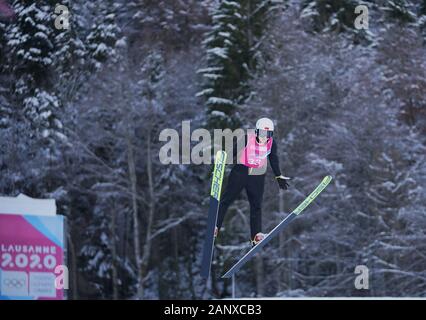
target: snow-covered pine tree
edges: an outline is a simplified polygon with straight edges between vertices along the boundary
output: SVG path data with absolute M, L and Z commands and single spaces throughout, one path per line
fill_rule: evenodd
M 33 128 L 34 133 L 46 140 L 53 138 L 60 133 L 62 126 L 57 116 L 60 106 L 60 102 L 53 89 L 51 73 L 54 68 L 54 54 L 55 50 L 54 41 L 56 33 L 53 22 L 52 15 L 54 11 L 55 1 L 45 0 L 34 2 L 15 0 L 13 6 L 16 16 L 12 23 L 7 25 L 5 37 L 9 48 L 9 60 L 10 70 L 15 76 L 12 90 L 12 94 L 16 103 L 23 106 L 22 114 Z
M 416 21 L 416 17 L 415 10 L 414 6 L 407 0 L 392 0 L 390 1 L 386 1 L 386 5 L 381 8 L 386 14 L 388 19 L 393 21 L 397 21 L 403 23 L 412 23 Z
M 105 181 L 93 185 L 89 193 L 97 194 L 91 218 L 92 222 L 89 227 L 82 230 L 83 238 L 78 240 L 81 247 L 79 254 L 79 270 L 85 274 L 89 284 L 92 288 L 93 292 L 92 298 L 117 299 L 130 297 L 132 293 L 129 289 L 129 284 L 135 276 L 134 271 L 122 250 L 123 246 L 120 229 L 123 230 L 123 217 L 127 212 L 122 193 L 117 189 L 112 188 L 110 183 Z
M 403 125 L 386 121 L 386 135 L 380 143 L 376 144 L 375 149 L 370 156 L 370 164 L 366 171 L 368 183 L 364 190 L 368 200 L 365 207 L 370 217 L 370 226 L 376 233 L 363 254 L 369 260 L 373 270 L 372 280 L 381 287 L 376 294 L 385 295 L 418 295 L 420 291 L 414 290 L 403 285 L 408 282 L 416 282 L 419 287 L 424 287 L 426 282 L 422 276 L 425 268 L 419 267 L 426 262 L 426 257 L 417 253 L 424 233 L 416 227 L 412 215 L 402 208 L 424 207 L 421 198 L 420 186 L 424 168 L 422 159 L 425 149 L 420 142 L 419 136 Z M 425 226 L 426 220 L 423 214 L 416 218 L 417 223 Z
M 263 37 L 267 26 L 267 18 L 273 9 L 279 7 L 276 3 L 266 0 L 255 0 L 243 1 L 221 1 L 213 11 L 211 29 L 206 35 L 204 42 L 206 49 L 206 67 L 198 71 L 204 78 L 203 90 L 199 92 L 197 96 L 203 96 L 206 100 L 208 119 L 208 123 L 211 127 L 234 128 L 239 125 L 238 110 L 250 97 L 251 91 L 248 82 L 255 76 L 262 53 L 261 49 Z
M 310 26 L 315 32 L 326 31 L 331 31 L 329 30 L 340 32 L 346 31 L 353 28 L 356 16 L 355 13 L 355 7 L 362 2 L 361 1 L 355 0 L 304 0 L 302 4 L 301 18 L 310 22 Z
M 6 41 L 5 39 L 6 23 L 7 22 L 3 21 L 1 14 L 1 0 L 0 1 L 0 61 L 3 62 L 4 62 L 5 55 Z M 3 65 L 3 63 L 1 63 L 0 66 L 1 68 Z M 4 72 L 0 73 L 3 74 L 3 73 Z
M 423 0 L 420 5 L 420 15 L 426 15 L 426 0 Z
M 426 42 L 426 0 L 423 0 L 423 1 L 421 4 L 419 9 L 418 20 L 417 24 L 421 31 Z
M 402 28 L 397 24 L 389 24 L 387 30 L 382 36 L 382 40 L 378 42 L 376 61 L 380 65 L 384 83 L 384 89 L 387 93 L 386 98 L 388 105 L 395 105 L 399 108 L 401 118 L 409 125 L 416 128 L 424 133 L 426 132 L 426 115 L 424 111 L 426 104 L 426 98 L 424 94 L 426 86 L 426 62 L 424 58 L 426 55 L 426 50 L 422 36 L 417 32 L 416 28 Z
M 152 41 L 162 41 L 168 48 L 172 48 L 186 49 L 190 43 L 199 43 L 201 36 L 207 29 L 206 22 L 208 22 L 208 7 L 217 0 L 176 0 L 172 1 L 166 0 L 133 0 L 126 2 L 125 6 L 126 16 L 133 22 L 125 27 L 132 41 L 145 43 Z
M 6 40 L 4 36 L 6 27 L 6 24 L 0 20 L 0 130 L 5 128 L 10 127 L 10 122 L 9 124 L 11 113 L 12 113 L 12 109 L 9 104 L 7 98 L 8 87 L 10 82 L 10 77 L 6 71 L 8 67 L 6 59 Z
M 86 32 L 82 13 L 85 9 L 82 0 L 76 1 L 65 0 L 60 3 L 66 6 L 71 13 L 69 16 L 69 29 L 58 30 L 54 41 L 56 50 L 54 53 L 54 58 L 56 66 L 54 76 L 55 90 L 58 96 L 63 102 L 75 99 L 75 95 L 88 77 L 91 76 L 86 67 L 90 64 L 86 58 L 88 51 L 84 41 Z
M 63 137 L 62 132 L 62 126 L 59 115 L 65 100 L 71 99 L 73 95 L 88 76 L 90 67 L 100 67 L 99 63 L 103 62 L 114 53 L 114 48 L 118 31 L 113 12 L 115 7 L 112 3 L 101 2 L 95 11 L 85 10 L 91 8 L 79 1 L 72 2 L 65 0 L 60 4 L 66 5 L 74 14 L 70 14 L 70 25 L 68 29 L 57 29 L 54 24 L 58 14 L 54 14 L 57 2 L 50 0 L 31 2 L 20 0 L 14 0 L 13 7 L 16 16 L 6 27 L 5 37 L 8 51 L 8 61 L 9 68 L 16 77 L 13 83 L 11 94 L 16 104 L 22 105 L 22 120 L 26 121 L 31 124 L 34 133 L 45 141 Z M 90 32 L 84 24 L 89 20 L 90 12 L 102 18 L 100 22 L 95 17 Z
M 354 43 L 370 43 L 373 41 L 371 33 L 367 30 L 362 29 L 358 31 L 355 27 L 355 22 L 357 15 L 355 12 L 355 8 L 359 5 L 366 5 L 370 10 L 369 16 L 371 14 L 376 5 L 360 0 L 304 0 L 301 7 L 301 19 L 307 27 L 307 30 L 318 32 L 330 32 L 343 33 L 351 35 Z
M 88 56 L 91 60 L 92 66 L 95 70 L 100 69 L 102 65 L 107 59 L 116 57 L 116 46 L 121 30 L 117 23 L 117 12 L 119 4 L 112 0 L 103 1 L 98 0 L 94 9 L 94 20 L 92 23 L 90 32 L 87 36 L 85 42 L 89 51 Z
M 162 54 L 158 50 L 154 50 L 148 53 L 144 60 L 144 63 L 141 69 L 142 77 L 139 83 L 141 90 L 142 97 L 143 97 L 149 101 L 156 99 L 162 93 L 158 92 L 158 86 L 160 86 L 164 76 L 164 60 Z

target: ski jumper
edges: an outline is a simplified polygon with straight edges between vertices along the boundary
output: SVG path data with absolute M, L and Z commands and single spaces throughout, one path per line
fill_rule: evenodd
M 250 204 L 250 219 L 251 239 L 262 230 L 261 212 L 264 189 L 265 174 L 249 174 L 254 170 L 265 166 L 268 158 L 275 176 L 281 175 L 277 153 L 277 149 L 276 142 L 271 138 L 264 144 L 259 144 L 255 134 L 249 134 L 245 136 L 244 148 L 239 154 L 235 143 L 234 146 L 234 165 L 229 176 L 227 185 L 221 200 L 218 214 L 217 225 L 218 229 L 221 228 L 225 215 L 229 207 L 237 198 L 244 188 L 247 194 L 248 200 Z M 239 161 L 236 162 L 237 156 Z

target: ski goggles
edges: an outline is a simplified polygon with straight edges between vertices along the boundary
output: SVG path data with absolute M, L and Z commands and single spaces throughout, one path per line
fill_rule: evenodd
M 272 137 L 273 135 L 273 131 L 258 129 L 256 129 L 256 135 L 260 138 L 268 138 L 268 139 Z

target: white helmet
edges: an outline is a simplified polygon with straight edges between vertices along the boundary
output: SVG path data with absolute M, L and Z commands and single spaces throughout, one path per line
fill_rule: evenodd
M 271 119 L 267 118 L 260 118 L 256 123 L 256 128 L 257 130 L 274 131 L 274 125 Z

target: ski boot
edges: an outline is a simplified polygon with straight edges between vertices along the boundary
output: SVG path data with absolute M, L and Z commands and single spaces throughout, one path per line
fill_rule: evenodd
M 257 233 L 253 239 L 254 240 L 251 240 L 252 247 L 253 247 L 263 240 L 265 238 L 266 234 L 260 232 L 258 233 Z

